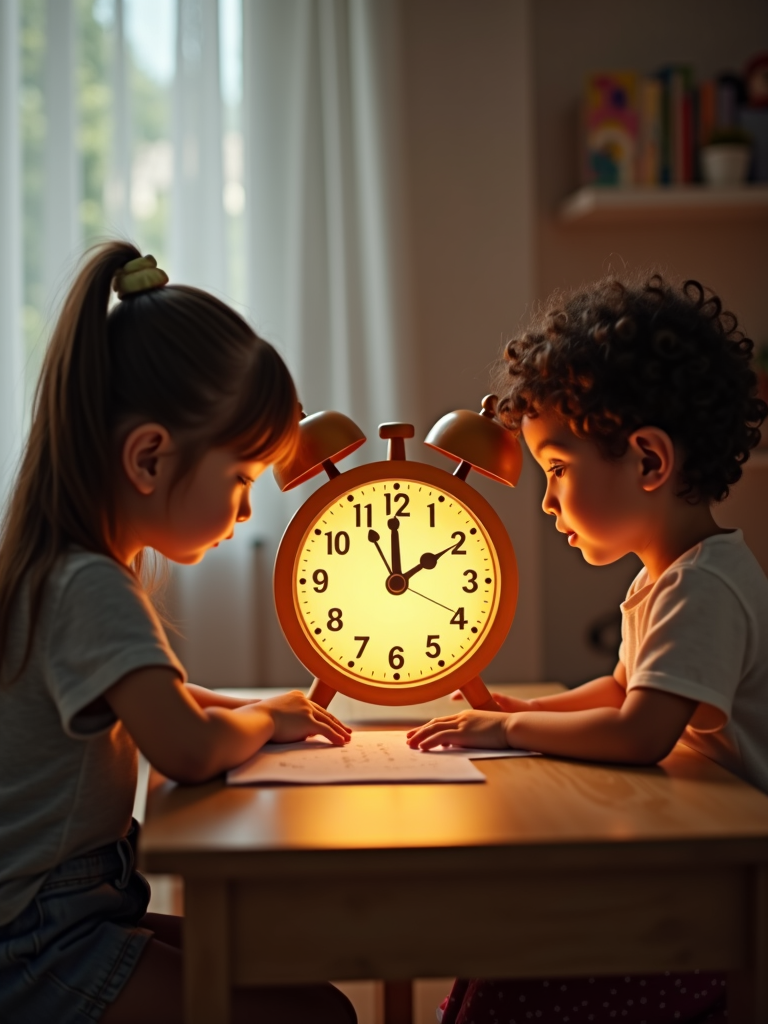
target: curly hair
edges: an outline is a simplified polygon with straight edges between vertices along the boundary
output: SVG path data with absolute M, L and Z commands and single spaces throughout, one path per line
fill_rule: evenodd
M 594 440 L 607 458 L 620 458 L 627 450 L 629 436 L 640 427 L 652 425 L 664 429 L 683 452 L 680 496 L 692 503 L 722 501 L 742 473 L 741 467 L 760 440 L 760 426 L 768 413 L 768 405 L 757 396 L 757 378 L 750 365 L 754 345 L 739 328 L 736 316 L 724 310 L 720 298 L 692 279 L 675 288 L 657 274 L 633 283 L 610 277 L 567 294 L 555 292 L 541 308 L 525 333 L 507 343 L 497 385 L 499 419 L 508 428 L 518 433 L 524 416 L 535 417 L 545 409 L 554 411 L 578 437 Z

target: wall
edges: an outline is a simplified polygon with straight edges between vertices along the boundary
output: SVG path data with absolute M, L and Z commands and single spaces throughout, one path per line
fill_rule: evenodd
M 560 226 L 557 220 L 557 205 L 578 184 L 576 152 L 577 103 L 585 75 L 593 70 L 630 68 L 649 74 L 665 63 L 689 62 L 702 79 L 723 70 L 741 69 L 748 57 L 768 47 L 768 5 L 762 0 L 642 0 L 578 0 L 538 0 L 532 5 L 536 190 L 536 295 L 542 297 L 555 288 L 576 285 L 615 270 L 656 267 L 673 276 L 694 277 L 714 288 L 737 314 L 755 340 L 768 341 L 768 252 L 764 224 L 653 225 L 582 228 Z M 573 683 L 609 668 L 613 658 L 591 651 L 587 641 L 589 626 L 615 609 L 639 563 L 631 557 L 612 567 L 592 568 L 549 527 L 542 534 L 544 670 L 546 676 Z
M 479 407 L 481 397 L 490 390 L 491 370 L 500 353 L 502 342 L 514 332 L 531 301 L 533 290 L 531 214 L 532 163 L 529 24 L 524 0 L 484 0 L 480 5 L 461 0 L 402 0 L 400 5 L 405 123 L 405 172 L 408 185 L 409 259 L 412 305 L 412 337 L 417 338 L 421 436 L 447 410 Z M 515 543 L 520 573 L 520 602 L 509 640 L 484 676 L 489 681 L 541 679 L 540 501 L 536 467 L 527 461 L 519 485 L 514 491 L 471 474 L 469 479 L 499 511 Z

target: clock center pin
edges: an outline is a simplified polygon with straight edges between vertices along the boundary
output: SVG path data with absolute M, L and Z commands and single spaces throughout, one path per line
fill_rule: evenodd
M 394 595 L 399 595 L 405 592 L 408 587 L 408 582 L 402 574 L 393 573 L 387 578 L 386 583 L 387 590 Z

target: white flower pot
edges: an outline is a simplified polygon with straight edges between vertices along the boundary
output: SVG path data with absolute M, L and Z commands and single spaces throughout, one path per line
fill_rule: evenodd
M 749 169 L 751 154 L 751 149 L 748 145 L 737 143 L 710 144 L 701 149 L 701 163 L 704 182 L 708 185 L 716 187 L 732 187 L 744 184 Z

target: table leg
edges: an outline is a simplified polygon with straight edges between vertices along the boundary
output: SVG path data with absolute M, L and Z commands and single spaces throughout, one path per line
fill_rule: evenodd
M 384 981 L 384 1024 L 413 1024 L 413 986 L 410 980 Z
M 747 964 L 744 970 L 730 973 L 728 980 L 728 1008 L 729 1024 L 768 1024 L 768 866 L 762 865 L 752 870 L 747 896 L 749 909 L 746 941 Z
M 187 879 L 185 883 L 184 943 L 184 1024 L 229 1024 L 231 1012 L 231 995 L 229 949 L 228 892 L 226 882 L 218 881 Z

